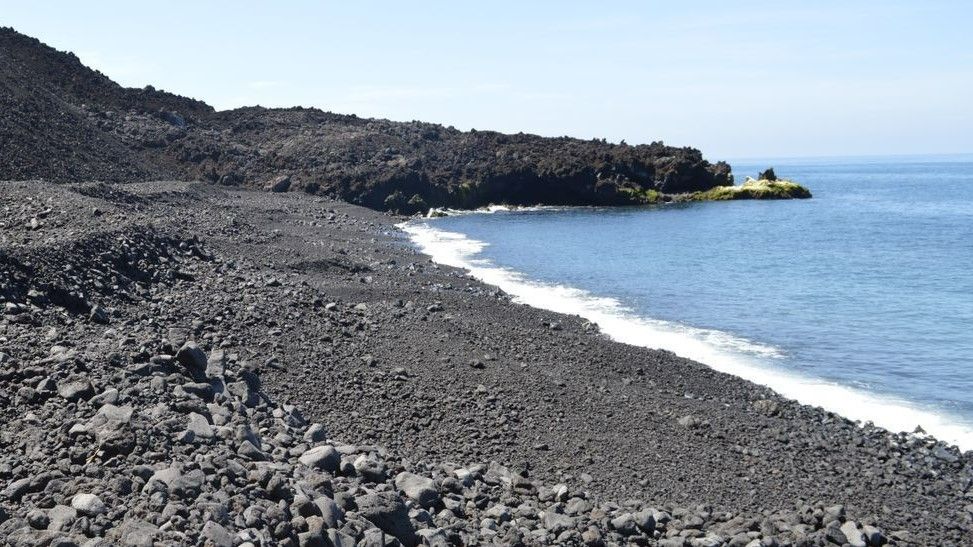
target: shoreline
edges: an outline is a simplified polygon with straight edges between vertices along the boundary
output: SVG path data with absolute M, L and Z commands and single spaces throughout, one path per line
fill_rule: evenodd
M 0 409 L 0 438 L 8 444 L 0 454 L 0 520 L 20 525 L 58 505 L 69 505 L 76 488 L 92 489 L 108 503 L 170 535 L 204 523 L 166 515 L 142 493 L 144 478 L 127 494 L 112 489 L 110 478 L 160 468 L 164 462 L 183 461 L 195 475 L 212 471 L 196 462 L 201 450 L 241 450 L 253 457 L 241 419 L 251 420 L 269 461 L 240 461 L 265 482 L 250 485 L 235 477 L 231 492 L 257 494 L 270 485 L 256 470 L 268 467 L 288 473 L 285 485 L 304 488 L 299 455 L 309 447 L 302 429 L 282 430 L 281 418 L 295 411 L 326 428 L 328 442 L 342 448 L 347 466 L 329 476 L 333 499 L 354 516 L 354 501 L 369 492 L 399 492 L 391 477 L 403 469 L 432 477 L 442 496 L 453 496 L 442 474 L 462 466 L 500 462 L 510 472 L 462 501 L 453 517 L 436 510 L 414 514 L 465 540 L 512 542 L 505 534 L 520 526 L 524 544 L 564 542 L 595 526 L 607 544 L 635 536 L 651 544 L 692 545 L 717 534 L 726 542 L 778 537 L 782 543 L 839 538 L 840 526 L 878 525 L 892 544 L 965 544 L 973 537 L 967 499 L 973 477 L 973 453 L 960 453 L 934 441 L 856 425 L 833 414 L 779 397 L 771 390 L 670 353 L 609 341 L 583 319 L 525 306 L 456 268 L 437 265 L 413 248 L 394 225 L 405 220 L 341 202 L 295 194 L 272 194 L 182 183 L 56 185 L 34 182 L 3 184 L 9 208 L 1 265 L 33 264 L 33 273 L 12 296 L 17 302 L 3 318 L 10 360 L 1 364 L 0 394 L 12 403 Z M 233 428 L 213 423 L 223 436 L 204 443 L 187 443 L 186 412 L 215 417 L 218 410 L 192 398 L 203 388 L 170 365 L 184 338 L 193 339 L 212 361 L 223 354 L 234 388 L 220 395 L 233 411 Z M 137 440 L 156 443 L 144 453 L 87 463 L 92 442 L 79 428 L 96 412 L 101 390 L 118 383 L 118 405 L 136 405 Z M 28 289 L 40 283 L 82 283 L 84 297 L 98 305 L 79 313 L 53 303 L 33 304 Z M 83 371 L 96 387 L 68 404 L 37 381 L 52 366 L 57 383 Z M 666 509 L 668 524 L 625 537 L 626 521 L 612 519 L 647 508 Z M 389 481 L 370 485 L 354 470 L 358 455 L 386 463 Z M 528 515 L 496 520 L 497 532 L 480 527 L 495 502 L 512 512 L 524 502 L 537 509 Z M 77 448 L 76 478 L 64 477 L 53 460 L 66 444 Z M 80 256 L 97 259 L 99 267 L 64 273 L 63 262 Z M 35 490 L 30 477 L 53 475 L 60 491 Z M 247 394 L 248 370 L 258 375 L 262 404 Z M 114 260 L 139 251 L 140 267 L 132 269 Z M 568 515 L 568 507 L 598 503 L 582 516 Z M 26 457 L 37 436 L 46 457 Z M 537 485 L 534 490 L 510 490 L 524 481 Z M 221 487 L 205 486 L 206 496 L 221 495 Z M 59 360 L 67 347 L 78 362 Z M 565 499 L 546 485 L 564 485 Z M 111 245 L 123 233 L 126 246 Z
M 486 243 L 470 239 L 458 232 L 450 232 L 437 228 L 433 219 L 411 219 L 396 226 L 405 232 L 416 247 L 438 263 L 462 269 L 481 282 L 498 287 L 514 297 L 516 302 L 553 312 L 576 315 L 596 323 L 611 340 L 635 346 L 670 351 L 708 366 L 713 369 L 773 389 L 784 397 L 812 406 L 818 406 L 861 424 L 870 422 L 893 433 L 913 433 L 917 427 L 939 440 L 956 445 L 963 451 L 973 450 L 973 430 L 951 422 L 950 416 L 912 401 L 806 376 L 796 372 L 774 369 L 750 360 L 746 352 L 715 346 L 700 339 L 705 334 L 734 338 L 737 345 L 745 345 L 754 352 L 765 354 L 778 350 L 719 331 L 711 331 L 682 326 L 676 331 L 675 325 L 634 314 L 614 298 L 594 295 L 582 289 L 532 280 L 524 274 L 491 263 L 477 256 Z M 502 211 L 518 211 L 522 209 L 489 208 L 472 212 L 486 214 Z

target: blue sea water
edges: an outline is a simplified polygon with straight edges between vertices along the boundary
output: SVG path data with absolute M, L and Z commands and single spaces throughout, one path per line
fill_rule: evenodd
M 911 431 L 918 425 L 942 439 L 973 450 L 973 156 L 764 160 L 733 163 L 738 180 L 773 164 L 778 175 L 804 183 L 815 194 L 811 200 L 722 202 L 619 208 L 544 208 L 463 215 L 412 222 L 405 226 L 414 242 L 440 262 L 464 267 L 483 280 L 498 285 L 524 303 L 584 316 L 598 323 L 607 335 L 627 343 L 663 348 L 769 386 L 787 396 L 890 429 Z

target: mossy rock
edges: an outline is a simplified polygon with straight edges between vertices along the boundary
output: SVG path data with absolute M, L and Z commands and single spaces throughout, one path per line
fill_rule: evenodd
M 619 193 L 626 197 L 632 204 L 655 204 L 663 201 L 663 194 L 653 189 L 640 189 L 624 187 L 619 189 Z
M 680 201 L 713 201 L 747 199 L 806 199 L 812 197 L 811 192 L 803 186 L 792 181 L 781 179 L 774 180 L 762 179 L 758 180 L 749 178 L 741 186 L 718 186 L 706 191 L 690 194 L 687 199 Z

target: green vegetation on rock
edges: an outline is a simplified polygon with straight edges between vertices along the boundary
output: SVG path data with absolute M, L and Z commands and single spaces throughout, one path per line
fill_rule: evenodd
M 619 193 L 627 198 L 631 204 L 653 204 L 671 202 L 719 201 L 745 199 L 804 199 L 812 197 L 810 191 L 802 185 L 789 180 L 777 179 L 772 180 L 763 178 L 758 180 L 748 177 L 746 181 L 741 185 L 716 186 L 708 190 L 686 193 L 666 194 L 653 189 L 647 189 L 626 187 L 619 189 Z
M 625 196 L 634 204 L 654 204 L 663 201 L 664 194 L 654 189 L 647 189 L 623 187 L 619 189 L 619 193 Z
M 706 191 L 692 193 L 690 201 L 712 201 L 742 199 L 804 199 L 812 197 L 810 191 L 803 186 L 792 181 L 781 179 L 772 180 L 764 179 L 757 180 L 749 177 L 741 186 L 718 186 Z

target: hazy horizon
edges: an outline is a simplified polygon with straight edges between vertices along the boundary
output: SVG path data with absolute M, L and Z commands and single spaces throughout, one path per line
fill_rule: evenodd
M 597 7 L 571 3 L 504 3 L 483 7 L 430 2 L 420 7 L 372 3 L 369 8 L 339 4 L 171 3 L 157 11 L 112 1 L 88 6 L 59 1 L 39 8 L 0 0 L 1 22 L 56 48 L 74 52 L 85 63 L 125 86 L 157 88 L 203 100 L 220 110 L 257 104 L 270 107 L 307 106 L 335 112 L 402 121 L 419 120 L 458 127 L 641 143 L 660 140 L 672 145 L 697 147 L 710 159 L 789 158 L 967 154 L 973 151 L 973 116 L 967 98 L 973 95 L 973 39 L 967 33 L 973 8 L 958 2 L 913 3 L 893 2 L 779 4 L 755 1 L 730 7 L 714 2 L 693 3 L 693 7 L 627 2 Z

